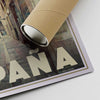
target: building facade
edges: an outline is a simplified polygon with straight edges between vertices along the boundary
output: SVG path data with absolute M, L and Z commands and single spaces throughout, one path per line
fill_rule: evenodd
M 5 29 L 3 29 L 6 33 L 6 34 L 11 36 L 16 39 L 19 40 L 19 39 L 23 41 L 22 34 L 20 28 L 21 25 L 30 13 L 34 8 L 38 2 L 40 0 L 0 0 L 0 24 L 1 22 L 0 27 L 2 27 Z M 0 29 L 1 31 L 1 28 Z

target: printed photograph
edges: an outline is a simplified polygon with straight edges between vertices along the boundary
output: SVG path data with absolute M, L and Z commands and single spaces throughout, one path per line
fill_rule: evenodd
M 48 47 L 40 47 L 36 45 L 30 41 L 25 38 L 22 33 L 20 29 L 20 27 L 25 20 L 29 15 L 31 12 L 35 7 L 38 4 L 39 0 L 0 0 L 0 70 L 1 68 L 3 73 L 4 72 L 4 75 L 1 75 L 2 73 L 0 73 L 0 86 L 0 90 L 8 89 L 13 87 L 25 84 L 31 82 L 35 82 L 35 81 L 50 77 L 64 73 L 65 73 L 78 69 L 85 67 L 77 47 L 73 38 L 70 30 L 68 25 L 66 21 L 64 22 L 62 26 L 57 33 L 53 39 L 50 43 Z

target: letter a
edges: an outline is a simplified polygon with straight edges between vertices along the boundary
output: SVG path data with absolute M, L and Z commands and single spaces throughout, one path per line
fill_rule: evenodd
M 57 49 L 57 70 L 62 69 L 65 67 L 63 66 L 71 65 L 72 65 L 72 66 L 77 64 L 77 63 L 69 54 L 63 47 L 61 47 Z
M 17 79 L 23 79 L 21 78 L 26 79 L 30 78 L 30 77 L 18 63 L 17 61 L 11 61 L 10 64 L 10 83 L 16 82 Z

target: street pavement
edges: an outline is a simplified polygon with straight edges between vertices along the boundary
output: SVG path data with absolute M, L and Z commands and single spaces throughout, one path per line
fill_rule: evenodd
M 2 38 L 0 40 L 0 66 L 7 66 L 5 65 L 9 64 L 9 62 L 13 60 L 17 60 L 19 63 L 23 63 L 24 62 L 25 63 L 26 58 L 25 60 L 26 56 L 30 55 L 29 54 L 30 48 L 26 47 L 25 45 L 20 42 L 16 40 L 15 40 L 9 36 L 2 36 Z

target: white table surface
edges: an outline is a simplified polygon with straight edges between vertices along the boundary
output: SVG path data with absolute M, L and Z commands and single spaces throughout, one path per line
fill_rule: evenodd
M 85 75 L 80 77 L 79 77 L 69 80 L 52 85 L 42 88 L 24 93 L 10 97 L 3 99 L 6 100 L 100 100 L 100 43 L 99 45 L 100 41 L 100 0 L 79 0 L 79 2 L 75 8 L 72 12 L 72 14 L 78 30 L 79 30 L 80 34 L 81 37 L 86 49 L 92 63 L 95 70 L 94 73 Z

